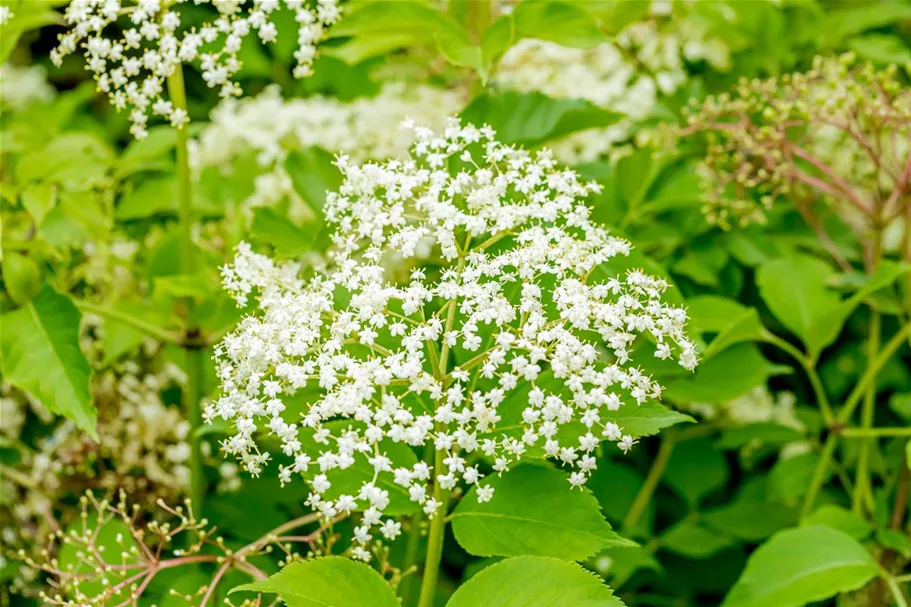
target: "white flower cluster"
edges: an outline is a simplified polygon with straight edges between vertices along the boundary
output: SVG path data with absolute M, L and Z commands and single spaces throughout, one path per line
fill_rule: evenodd
M 591 129 L 573 134 L 550 144 L 560 161 L 571 164 L 594 161 L 612 152 L 617 145 L 631 137 L 635 124 L 650 116 L 658 103 L 659 94 L 672 94 L 688 77 L 682 60 L 706 58 L 717 67 L 726 66 L 728 49 L 693 25 L 697 20 L 675 17 L 667 21 L 663 14 L 671 9 L 654 1 L 651 20 L 631 24 L 619 34 L 614 42 L 601 44 L 590 49 L 569 48 L 550 42 L 531 39 L 522 40 L 508 50 L 497 66 L 494 82 L 505 89 L 525 92 L 538 91 L 554 98 L 585 99 L 600 107 L 623 114 L 627 118 L 607 128 Z
M 363 523 L 355 530 L 356 558 L 370 558 L 364 547 L 376 527 L 388 539 L 399 534 L 398 524 L 381 517 L 390 500 L 388 488 L 398 485 L 431 516 L 441 506 L 427 486 L 435 481 L 445 491 L 461 483 L 476 485 L 480 501 L 493 497 L 476 459 L 483 457 L 499 473 L 531 453 L 552 457 L 571 469 L 570 484 L 582 485 L 596 466 L 594 451 L 603 440 L 616 441 L 625 452 L 636 441 L 611 419 L 615 411 L 660 397 L 663 388 L 631 362 L 631 348 L 640 334 L 655 342 L 659 358 L 675 356 L 688 370 L 696 367 L 695 347 L 684 334 L 686 312 L 661 301 L 667 283 L 635 270 L 623 276 L 604 275 L 602 264 L 629 251 L 630 245 L 591 223 L 584 199 L 599 186 L 580 182 L 576 173 L 560 169 L 548 150 L 534 154 L 497 142 L 490 127 L 478 128 L 450 120 L 441 134 L 407 123 L 415 138 L 411 158 L 357 166 L 340 156 L 344 185 L 327 199 L 326 216 L 335 227 L 334 272 L 304 279 L 293 262 L 279 265 L 241 244 L 234 265 L 224 269 L 224 283 L 242 305 L 255 291 L 260 314 L 245 318 L 215 351 L 224 394 L 205 411 L 205 417 L 233 421 L 237 432 L 222 443 L 226 452 L 239 458 L 250 473 L 259 474 L 272 456 L 255 438 L 261 428 L 276 438 L 285 460 L 278 468 L 282 482 L 303 473 L 312 487 L 307 503 L 327 517 L 363 509 Z M 380 260 L 391 251 L 408 259 L 430 242 L 440 266 L 414 270 L 409 281 L 396 285 L 388 280 Z M 353 494 L 332 494 L 333 474 L 360 463 L 373 473 Z M 384 446 L 393 443 L 435 450 L 437 462 L 400 465 Z
M 189 120 L 186 112 L 165 98 L 166 79 L 184 64 L 199 60 L 203 78 L 210 87 L 219 88 L 222 98 L 239 94 L 239 86 L 233 79 L 242 65 L 237 55 L 245 38 L 255 32 L 263 43 L 275 42 L 278 31 L 271 18 L 276 11 L 285 8 L 291 10 L 298 25 L 298 49 L 294 54 L 296 60 L 295 77 L 309 76 L 315 53 L 315 46 L 323 36 L 325 28 L 337 21 L 339 14 L 337 0 L 317 0 L 315 11 L 303 0 L 146 0 L 138 0 L 136 5 L 125 6 L 120 0 L 73 0 L 66 10 L 65 19 L 72 29 L 60 37 L 59 45 L 51 54 L 52 61 L 59 66 L 64 57 L 83 48 L 87 57 L 87 68 L 92 71 L 101 90 L 108 94 L 114 106 L 119 109 L 131 108 L 132 133 L 139 139 L 145 136 L 149 113 L 163 117 L 179 128 Z M 191 1 L 196 4 L 213 4 L 220 15 L 215 19 L 198 27 L 181 28 L 183 18 L 177 6 Z M 120 38 L 109 38 L 106 33 L 121 19 L 128 23 Z
M 238 155 L 253 152 L 264 172 L 256 178 L 254 194 L 246 201 L 248 206 L 269 206 L 294 193 L 290 177 L 282 165 L 290 150 L 317 146 L 334 153 L 343 153 L 357 160 L 393 158 L 406 154 L 412 141 L 411 134 L 398 127 L 407 117 L 433 128 L 442 128 L 447 117 L 459 111 L 463 105 L 463 98 L 457 91 L 431 86 L 389 82 L 375 97 L 361 97 L 348 102 L 321 96 L 283 100 L 278 86 L 272 86 L 256 97 L 224 100 L 213 110 L 210 123 L 192 143 L 191 158 L 197 171 L 208 166 L 230 171 Z
M 48 83 L 46 70 L 41 66 L 19 66 L 8 63 L 0 65 L 0 107 L 14 111 L 21 111 L 36 103 L 43 103 L 52 101 L 56 93 L 55 88 Z
M 8 6 L 0 6 L 0 25 L 3 25 L 10 21 L 14 16 L 14 15 L 11 11 Z
M 773 395 L 765 384 L 754 388 L 747 393 L 730 401 L 718 404 L 698 403 L 692 403 L 684 406 L 689 410 L 701 415 L 705 420 L 719 420 L 723 425 L 736 427 L 765 422 L 769 422 L 799 430 L 805 430 L 804 425 L 795 415 L 796 396 L 789 392 L 781 392 Z

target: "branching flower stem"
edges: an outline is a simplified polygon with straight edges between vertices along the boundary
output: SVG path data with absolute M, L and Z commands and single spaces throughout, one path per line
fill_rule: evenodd
M 448 502 L 449 492 L 441 487 L 438 474 L 434 474 L 433 496 L 440 505 L 438 512 L 431 518 L 428 539 L 427 550 L 418 605 L 420 607 L 432 607 L 434 600 L 441 561 L 446 519 L 445 515 Z M 447 373 L 447 367 L 450 350 L 449 344 L 444 342 L 441 348 L 438 365 L 435 374 L 438 378 L 443 378 Z M 458 306 L 456 299 L 451 299 L 447 304 L 447 314 L 444 335 L 449 333 L 453 330 Z M 441 450 L 435 448 L 434 455 L 434 470 L 443 470 L 445 453 Z M 456 272 L 460 273 L 464 269 L 465 259 L 470 241 L 469 237 L 459 258 Z M 436 432 L 441 432 L 445 430 L 438 421 Z

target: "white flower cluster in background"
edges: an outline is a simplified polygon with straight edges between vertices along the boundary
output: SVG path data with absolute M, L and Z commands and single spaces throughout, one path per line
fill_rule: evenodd
M 11 11 L 8 6 L 0 6 L 0 25 L 3 25 L 10 21 L 14 16 L 14 15 Z
M 221 444 L 252 474 L 260 474 L 273 455 L 256 436 L 267 432 L 279 446 L 279 476 L 283 483 L 302 473 L 312 488 L 307 503 L 328 518 L 361 509 L 364 518 L 355 531 L 355 558 L 370 558 L 365 548 L 376 530 L 390 540 L 399 534 L 399 524 L 382 516 L 391 499 L 385 486 L 398 485 L 431 516 L 441 507 L 429 486 L 435 481 L 446 491 L 461 483 L 475 486 L 482 502 L 494 496 L 474 459 L 484 456 L 498 473 L 531 452 L 543 453 L 571 469 L 570 484 L 583 485 L 596 465 L 594 451 L 603 440 L 615 441 L 625 452 L 636 441 L 611 419 L 615 411 L 660 397 L 663 388 L 630 361 L 632 344 L 641 334 L 656 343 L 658 358 L 676 357 L 687 370 L 696 367 L 694 344 L 685 335 L 686 312 L 661 301 L 667 283 L 636 270 L 619 276 L 605 273 L 603 263 L 628 253 L 631 245 L 591 223 L 584 199 L 599 188 L 560 168 L 547 150 L 534 154 L 496 142 L 494 131 L 449 121 L 442 133 L 408 124 L 416 140 L 409 159 L 354 165 L 344 155 L 337 161 L 345 182 L 326 202 L 326 218 L 334 228 L 334 272 L 304 279 L 295 263 L 278 264 L 241 244 L 233 266 L 224 268 L 224 283 L 242 306 L 253 296 L 258 300 L 259 313 L 245 318 L 215 351 L 223 395 L 205 410 L 205 419 L 233 421 L 236 433 Z M 409 259 L 430 242 L 441 268 L 416 269 L 401 285 L 389 281 L 380 260 L 391 251 Z M 400 465 L 384 446 L 390 442 L 436 450 L 436 464 Z M 351 493 L 332 492 L 335 474 L 359 463 L 372 469 L 372 477 Z
M 239 99 L 226 99 L 213 110 L 210 123 L 191 144 L 191 159 L 197 171 L 208 166 L 230 171 L 235 160 L 243 154 L 253 151 L 264 172 L 255 180 L 255 192 L 247 202 L 247 206 L 269 206 L 294 193 L 290 177 L 282 165 L 290 150 L 317 146 L 334 153 L 343 153 L 357 160 L 394 158 L 406 154 L 412 141 L 411 133 L 398 127 L 404 119 L 409 118 L 433 128 L 442 128 L 447 117 L 459 111 L 465 102 L 457 91 L 424 85 L 389 83 L 375 97 L 362 97 L 346 102 L 330 97 L 316 96 L 284 100 L 277 85 L 270 87 L 258 96 Z
M 60 37 L 59 46 L 51 52 L 51 60 L 59 66 L 65 56 L 84 49 L 88 68 L 94 75 L 100 89 L 109 95 L 112 103 L 118 110 L 130 109 L 131 131 L 137 138 L 145 137 L 149 114 L 165 117 L 174 127 L 180 127 L 188 121 L 187 113 L 166 98 L 166 79 L 184 64 L 199 60 L 204 81 L 211 87 L 220 89 L 222 98 L 240 94 L 239 86 L 233 79 L 242 65 L 237 55 L 245 38 L 254 34 L 264 43 L 275 42 L 278 31 L 272 17 L 277 10 L 290 9 L 298 26 L 298 49 L 294 54 L 297 64 L 294 71 L 296 78 L 309 75 L 316 50 L 315 46 L 324 35 L 324 29 L 339 19 L 337 0 L 317 0 L 315 11 L 303 0 L 138 0 L 136 5 L 124 6 L 120 0 L 74 0 L 66 9 L 65 18 L 71 29 Z M 217 18 L 198 27 L 183 27 L 179 4 L 214 4 L 219 14 Z M 109 38 L 110 29 L 121 21 L 125 27 L 121 37 Z
M 557 158 L 569 165 L 593 161 L 611 153 L 617 144 L 629 140 L 637 123 L 649 117 L 653 112 L 661 94 L 672 94 L 685 82 L 687 75 L 683 60 L 705 59 L 718 69 L 725 69 L 729 61 L 727 48 L 718 40 L 710 37 L 695 25 L 699 22 L 676 17 L 666 20 L 664 14 L 671 8 L 659 2 L 652 2 L 652 19 L 632 24 L 619 33 L 614 42 L 601 44 L 590 49 L 570 48 L 546 41 L 530 39 L 522 40 L 510 48 L 498 63 L 493 79 L 495 85 L 511 90 L 524 92 L 539 91 L 553 98 L 584 99 L 596 105 L 624 115 L 625 119 L 607 128 L 591 129 L 570 135 L 550 144 Z
M 795 415 L 796 396 L 789 392 L 783 392 L 773 395 L 765 384 L 754 388 L 744 395 L 721 404 L 692 403 L 684 406 L 689 410 L 701 415 L 705 420 L 720 420 L 724 425 L 735 426 L 741 426 L 765 422 L 769 422 L 799 430 L 804 430 L 804 425 Z
M 7 108 L 13 111 L 21 111 L 28 108 L 31 104 L 49 102 L 54 99 L 56 92 L 47 80 L 47 71 L 41 66 L 18 66 L 8 63 L 0 65 L 0 107 Z

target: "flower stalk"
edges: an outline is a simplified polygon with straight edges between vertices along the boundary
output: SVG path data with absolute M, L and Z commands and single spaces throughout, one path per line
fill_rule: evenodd
M 189 496 L 193 507 L 198 512 L 202 512 L 205 487 L 200 438 L 198 430 L 202 423 L 201 408 L 201 384 L 203 369 L 203 353 L 197 344 L 200 333 L 193 298 L 186 298 L 183 303 L 186 320 L 184 343 L 187 380 L 183 396 L 183 404 L 191 426 L 188 439 L 190 447 L 190 487 Z M 188 129 L 180 126 L 176 131 L 176 146 L 178 189 L 181 270 L 186 276 L 196 273 L 196 254 L 193 236 L 192 178 L 189 161 Z M 187 112 L 186 92 L 182 66 L 178 66 L 167 79 L 169 97 L 177 109 Z

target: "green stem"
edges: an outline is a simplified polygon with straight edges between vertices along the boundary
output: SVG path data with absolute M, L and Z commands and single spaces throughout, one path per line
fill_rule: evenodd
M 420 511 L 411 517 L 409 534 L 405 554 L 403 571 L 408 571 L 417 565 L 421 539 L 421 526 L 423 519 L 422 512 Z M 403 580 L 401 587 L 401 592 L 402 604 L 407 606 L 413 603 L 412 597 L 416 588 L 414 575 L 410 575 Z
M 175 333 L 159 327 L 142 319 L 121 311 L 108 307 L 101 306 L 87 302 L 76 300 L 74 302 L 80 310 L 128 325 L 141 331 L 151 337 L 164 343 L 181 344 L 181 337 Z
M 839 433 L 846 438 L 865 438 L 896 437 L 907 437 L 911 436 L 911 427 L 884 427 L 882 428 L 845 428 Z
M 830 433 L 825 442 L 819 460 L 812 476 L 810 486 L 803 503 L 801 510 L 801 516 L 805 516 L 810 513 L 824 481 L 825 476 L 825 472 L 833 456 L 837 440 L 835 434 Z
M 434 450 L 434 472 L 433 497 L 440 504 L 430 523 L 426 555 L 418 607 L 433 607 L 441 560 L 449 492 L 440 487 L 439 477 L 444 465 L 444 452 L 439 450 Z M 437 380 L 442 381 L 446 374 L 450 349 L 449 345 L 444 341 L 434 373 Z M 457 309 L 457 301 L 453 299 L 447 303 L 448 307 L 447 316 L 443 333 L 444 336 L 453 330 Z M 465 244 L 464 251 L 460 256 L 457 267 L 457 274 L 463 269 L 470 241 L 468 236 Z M 444 431 L 443 425 L 437 422 L 435 429 L 436 433 Z
M 628 530 L 634 527 L 647 507 L 664 473 L 677 442 L 677 436 L 671 432 L 666 432 L 662 438 L 659 450 L 646 478 L 629 509 L 623 521 L 623 529 Z
M 199 434 L 196 430 L 202 426 L 201 405 L 201 381 L 203 373 L 203 351 L 199 349 L 186 349 L 187 371 L 187 380 L 185 388 L 186 398 L 186 410 L 191 426 L 191 431 L 188 438 L 191 450 L 189 463 L 190 467 L 190 500 L 197 517 L 201 517 L 205 487 L 205 482 L 201 449 L 201 442 Z
M 859 452 L 854 490 L 852 497 L 852 511 L 859 514 L 862 512 L 863 500 L 866 494 L 872 494 L 869 464 L 871 439 L 861 441 Z M 876 389 L 874 380 L 868 387 L 864 395 L 861 417 L 862 429 L 869 430 L 873 427 Z M 876 356 L 880 340 L 880 315 L 875 310 L 871 310 L 870 329 L 867 346 L 867 359 L 872 363 Z
M 837 415 L 837 421 L 844 423 L 850 418 L 867 389 L 873 382 L 878 373 L 903 343 L 906 338 L 911 337 L 911 323 L 907 323 L 882 347 L 876 357 L 869 366 Z
M 798 361 L 804 370 L 809 380 L 817 402 L 824 420 L 827 425 L 831 424 L 834 416 L 832 409 L 824 389 L 821 379 L 815 369 L 813 362 L 798 349 L 786 341 L 770 333 L 764 337 L 766 342 L 777 347 Z
M 0 464 L 0 479 L 6 478 L 23 487 L 30 490 L 34 490 L 38 488 L 38 482 L 33 479 L 22 472 L 6 465 Z
M 178 187 L 180 243 L 180 263 L 182 272 L 186 274 L 193 273 L 196 268 L 195 249 L 192 236 L 193 224 L 192 193 L 192 179 L 189 163 L 188 130 L 182 127 L 177 129 L 176 134 L 177 169 Z M 178 67 L 167 80 L 170 99 L 176 108 L 187 111 L 186 95 L 182 69 Z
M 908 607 L 908 604 L 902 591 L 900 586 L 898 584 L 898 578 L 885 574 L 884 578 L 898 607 Z
M 200 438 L 197 430 L 201 425 L 201 384 L 203 368 L 202 350 L 194 347 L 186 349 L 187 384 L 184 393 L 184 407 L 191 425 L 189 440 L 191 449 L 190 462 L 190 500 L 196 513 L 202 513 L 205 484 L 203 473 Z M 183 274 L 190 275 L 196 272 L 196 254 L 193 236 L 192 176 L 189 163 L 188 130 L 184 127 L 176 130 L 177 174 L 178 186 L 180 244 L 180 265 Z M 170 100 L 176 108 L 188 112 L 182 66 L 178 66 L 167 80 Z M 186 343 L 198 342 L 200 333 L 196 318 L 195 303 L 190 297 L 183 302 L 186 313 Z
M 426 555 L 418 607 L 433 607 L 441 561 L 446 518 L 445 514 L 448 500 L 448 492 L 443 490 L 439 483 L 438 472 L 442 469 L 444 455 L 442 451 L 436 450 L 435 455 L 433 496 L 440 504 L 430 523 Z

